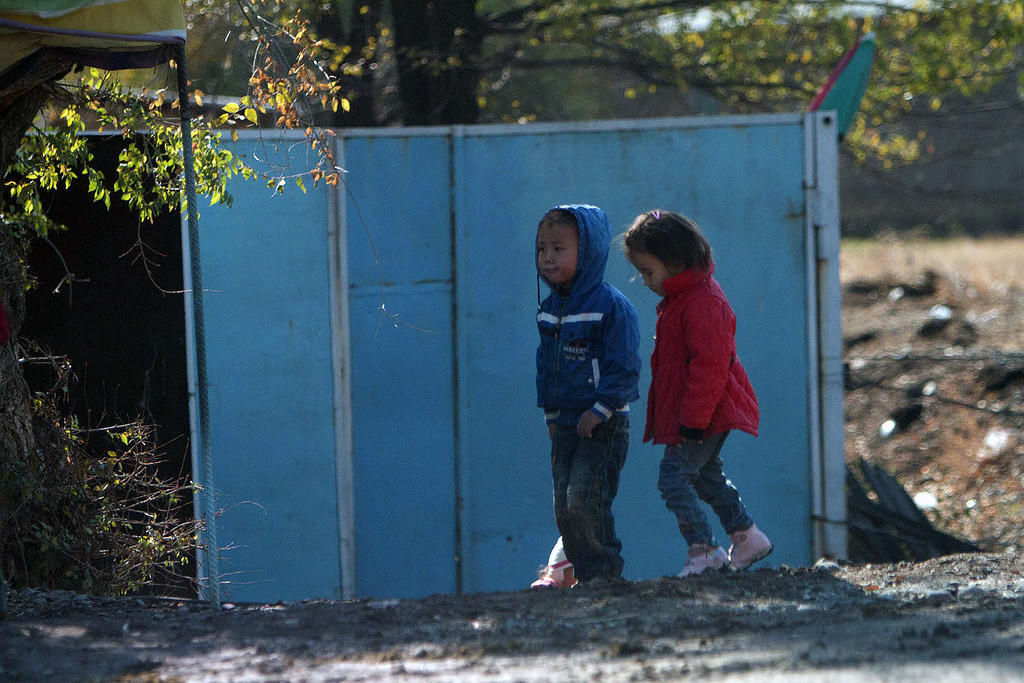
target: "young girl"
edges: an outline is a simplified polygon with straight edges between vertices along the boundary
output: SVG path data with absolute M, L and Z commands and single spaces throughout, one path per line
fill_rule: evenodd
M 734 313 L 717 281 L 712 276 L 714 269 L 710 246 L 693 221 L 675 213 L 655 209 L 637 217 L 623 237 L 626 254 L 648 288 L 663 298 L 657 306 L 656 339 L 651 361 L 652 382 L 649 391 L 644 440 L 666 445 L 657 483 L 667 508 L 675 515 L 681 532 L 689 547 L 688 559 L 679 576 L 697 575 L 708 569 L 745 568 L 767 556 L 774 549 L 767 536 L 758 529 L 731 482 L 725 477 L 719 453 L 730 430 L 738 429 L 757 436 L 759 411 L 755 393 L 736 354 Z M 710 504 L 732 541 L 728 554 L 718 546 L 699 499 Z

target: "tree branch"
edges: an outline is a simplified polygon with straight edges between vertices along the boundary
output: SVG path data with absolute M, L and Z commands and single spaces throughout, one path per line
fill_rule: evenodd
M 486 35 L 512 35 L 521 34 L 538 27 L 542 28 L 557 23 L 558 19 L 526 23 L 526 16 L 550 8 L 550 3 L 539 2 L 533 3 L 490 15 L 482 18 L 481 25 Z M 642 3 L 597 7 L 579 12 L 576 16 L 582 19 L 604 16 L 620 17 L 635 13 L 643 13 L 666 9 L 695 10 L 714 4 L 706 0 L 653 0 Z

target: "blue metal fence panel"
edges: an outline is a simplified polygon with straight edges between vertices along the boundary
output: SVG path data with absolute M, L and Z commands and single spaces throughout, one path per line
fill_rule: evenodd
M 443 136 L 343 138 L 343 163 L 348 169 L 343 234 L 347 234 L 350 289 L 349 329 L 352 361 L 353 466 L 355 517 L 356 590 L 358 594 L 399 597 L 456 591 L 455 401 L 451 289 L 451 225 L 448 139 Z
M 728 471 L 757 520 L 773 535 L 777 549 L 772 562 L 807 563 L 810 554 L 807 372 L 807 314 L 804 266 L 802 128 L 797 118 L 784 123 L 708 127 L 696 122 L 677 127 L 633 130 L 555 130 L 541 134 L 489 131 L 460 138 L 456 153 L 457 291 L 463 519 L 464 582 L 466 591 L 507 589 L 522 584 L 543 560 L 557 535 L 552 516 L 547 436 L 535 399 L 533 380 L 537 294 L 532 250 L 537 220 L 548 207 L 565 202 L 589 202 L 606 209 L 615 231 L 623 231 L 638 212 L 655 207 L 679 211 L 696 219 L 713 244 L 717 273 L 738 315 L 738 349 L 759 395 L 762 411 L 762 436 L 732 435 L 723 453 Z M 615 505 L 617 529 L 623 541 L 627 578 L 642 578 L 675 573 L 685 559 L 685 548 L 671 515 L 663 508 L 656 486 L 660 448 L 641 443 L 657 298 L 639 283 L 621 252 L 611 255 L 606 279 L 629 296 L 640 311 L 644 366 L 641 401 L 633 405 L 631 448 Z
M 342 162 L 349 171 L 343 176 L 346 187 L 344 222 L 348 241 L 350 286 L 354 289 L 370 288 L 379 293 L 396 284 L 450 283 L 452 270 L 451 259 L 450 141 L 446 135 L 421 135 L 408 136 L 342 137 Z
M 237 587 L 232 599 L 280 599 L 336 595 L 339 582 L 336 457 L 351 453 L 356 595 L 405 597 L 438 592 L 508 590 L 526 586 L 555 539 L 546 430 L 534 400 L 537 288 L 533 250 L 537 219 L 558 202 L 589 202 L 605 208 L 617 233 L 639 212 L 654 207 L 679 211 L 696 219 L 714 247 L 718 276 L 738 316 L 738 350 L 761 400 L 761 437 L 734 434 L 724 448 L 726 467 L 758 522 L 777 543 L 771 563 L 806 564 L 811 557 L 810 376 L 808 277 L 805 231 L 803 124 L 799 115 L 592 124 L 346 131 L 339 137 L 340 161 L 347 170 L 345 191 L 271 198 L 260 183 L 234 183 L 235 207 L 203 211 L 203 279 L 208 288 L 207 339 L 215 477 L 222 501 L 221 538 L 240 546 L 222 554 L 225 571 L 237 568 L 253 588 Z M 655 488 L 661 449 L 642 442 L 656 297 L 644 288 L 621 253 L 612 253 L 606 278 L 634 301 L 641 319 L 643 369 L 640 400 L 633 405 L 632 438 L 615 511 L 629 579 L 675 574 L 685 559 L 685 547 Z M 335 211 L 346 247 L 352 431 L 348 449 L 340 448 L 332 419 L 330 341 L 327 228 Z
M 340 598 L 338 528 L 332 407 L 331 332 L 328 297 L 327 205 L 322 192 L 300 193 L 292 186 L 286 194 L 277 196 L 261 182 L 240 182 L 233 184 L 234 206 L 201 207 L 201 240 L 211 437 L 218 520 L 222 598 L 236 601 L 285 600 L 315 597 Z M 284 147 L 247 140 L 235 148 L 262 171 L 289 163 Z

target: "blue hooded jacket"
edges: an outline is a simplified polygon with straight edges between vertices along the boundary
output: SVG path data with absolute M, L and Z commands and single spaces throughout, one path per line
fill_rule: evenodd
M 537 351 L 537 380 L 538 406 L 544 409 L 547 421 L 575 428 L 582 412 L 591 410 L 605 421 L 616 413 L 628 413 L 629 403 L 639 398 L 638 385 L 640 368 L 638 315 L 635 308 L 619 290 L 603 281 L 611 243 L 610 222 L 602 209 L 587 205 L 563 205 L 554 208 L 567 210 L 575 216 L 579 231 L 579 248 L 576 273 L 567 292 L 552 287 L 551 294 L 540 303 L 537 318 L 541 341 Z

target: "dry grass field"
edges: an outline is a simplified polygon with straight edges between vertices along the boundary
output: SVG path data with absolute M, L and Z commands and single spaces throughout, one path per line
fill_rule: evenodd
M 874 240 L 843 240 L 841 252 L 841 277 L 844 282 L 856 280 L 904 277 L 931 269 L 946 274 L 952 278 L 994 292 L 1005 292 L 1010 287 L 1024 288 L 1024 236 L 977 239 L 916 240 L 890 236 Z
M 992 551 L 1019 545 L 1024 521 L 1024 334 L 1024 236 L 995 239 L 844 241 L 841 249 L 844 355 L 846 367 L 846 457 L 851 464 L 862 458 L 896 476 L 910 495 L 935 500 L 925 512 L 938 528 Z

